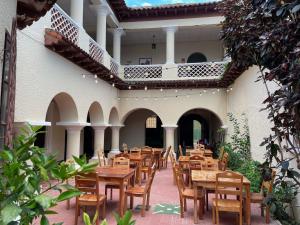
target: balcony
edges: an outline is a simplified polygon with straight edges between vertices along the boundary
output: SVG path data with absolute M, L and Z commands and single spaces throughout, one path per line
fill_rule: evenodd
M 62 36 L 58 38 L 55 34 L 51 37 L 45 38 L 45 46 L 55 51 L 93 74 L 97 74 L 99 78 L 103 79 L 112 84 L 117 83 L 116 87 L 121 89 L 125 88 L 130 84 L 135 84 L 149 82 L 153 84 L 160 83 L 167 87 L 167 82 L 173 83 L 168 88 L 175 88 L 174 82 L 180 82 L 185 86 L 195 85 L 198 87 L 205 86 L 207 87 L 216 86 L 220 87 L 229 85 L 221 80 L 232 81 L 232 77 L 224 77 L 227 71 L 227 67 L 228 61 L 218 62 L 193 63 L 175 64 L 141 65 L 120 65 L 110 56 L 108 52 L 104 49 L 88 35 L 84 29 L 80 26 L 70 17 L 56 4 L 45 16 L 46 27 L 51 28 L 46 30 L 46 37 L 50 30 Z M 64 39 L 65 45 L 58 44 L 59 39 Z M 97 65 L 103 67 L 101 71 L 97 69 Z M 71 49 L 61 49 L 66 46 Z M 109 79 L 113 75 L 114 79 Z M 142 88 L 137 85 L 137 89 Z M 56 38 L 58 40 L 52 40 Z

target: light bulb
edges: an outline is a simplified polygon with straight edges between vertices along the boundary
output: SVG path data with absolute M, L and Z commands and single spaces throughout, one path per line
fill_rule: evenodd
M 116 84 L 112 83 L 112 86 L 115 87 L 115 85 Z
M 147 86 L 145 86 L 144 90 L 147 91 Z
M 128 87 L 129 91 L 131 88 L 130 84 Z
M 111 73 L 110 78 L 112 79 L 114 77 Z
M 96 85 L 98 82 L 97 78 L 95 81 Z
M 163 90 L 161 87 L 160 91 L 162 92 Z
M 84 74 L 81 76 L 84 78 L 86 78 L 86 75 Z
M 217 89 L 218 92 L 220 92 L 220 89 Z
M 96 73 L 94 76 L 95 80 L 97 77 Z
M 206 93 L 207 92 L 204 88 L 203 92 Z
M 179 91 L 176 89 L 175 92 L 176 93 Z
M 118 100 L 120 101 L 121 99 L 119 96 Z
M 215 91 L 213 91 L 212 94 L 215 94 Z
M 231 87 L 230 90 L 231 91 L 234 89 Z

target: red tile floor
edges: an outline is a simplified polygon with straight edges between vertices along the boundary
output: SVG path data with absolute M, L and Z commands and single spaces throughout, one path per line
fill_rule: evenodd
M 165 204 L 163 203 L 178 205 L 179 203 L 178 188 L 173 184 L 172 171 L 169 164 L 169 168 L 158 171 L 155 176 L 151 192 L 150 203 L 151 207 L 149 211 L 146 211 L 146 216 L 141 218 L 140 212 L 136 209 L 133 210 L 133 217 L 137 225 L 143 224 L 144 225 L 182 225 L 193 224 L 193 201 L 188 199 L 187 207 L 187 211 L 184 218 L 180 218 L 180 215 L 174 214 L 157 214 L 153 213 L 156 204 Z M 65 202 L 59 204 L 54 209 L 58 214 L 49 216 L 51 224 L 57 222 L 64 222 L 64 225 L 74 225 L 74 208 L 75 202 L 73 198 L 71 201 L 71 208 L 67 211 Z M 114 220 L 112 212 L 116 211 L 118 208 L 118 190 L 114 190 L 113 196 L 113 200 L 108 200 L 107 203 L 106 219 L 110 225 L 116 224 Z M 258 204 L 252 204 L 252 209 L 251 223 L 252 225 L 265 224 L 264 218 L 260 216 L 260 209 Z M 220 224 L 225 225 L 235 225 L 235 215 L 223 213 L 220 218 Z M 199 220 L 199 224 L 206 225 L 213 225 L 212 220 L 211 208 L 209 204 L 209 211 L 206 211 L 203 220 Z M 134 207 L 141 203 L 141 198 L 135 198 L 134 203 Z M 94 211 L 90 208 L 89 214 L 93 215 Z M 79 220 L 79 225 L 83 224 L 81 217 Z M 104 186 L 101 185 L 102 192 L 104 193 Z M 275 222 L 271 222 L 271 225 L 275 225 Z M 210 198 L 214 197 L 211 193 Z M 211 203 L 211 198 L 208 202 Z

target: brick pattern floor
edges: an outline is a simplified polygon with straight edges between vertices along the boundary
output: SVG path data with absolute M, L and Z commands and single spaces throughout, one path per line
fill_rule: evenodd
M 179 196 L 177 187 L 173 183 L 172 171 L 170 167 L 168 169 L 164 169 L 156 172 L 151 192 L 150 203 L 151 207 L 149 211 L 146 211 L 146 216 L 141 218 L 138 205 L 141 204 L 141 198 L 135 198 L 134 203 L 133 217 L 136 221 L 137 225 L 143 224 L 144 225 L 182 225 L 193 224 L 193 200 L 187 200 L 187 211 L 184 218 L 180 218 L 180 215 L 174 214 L 162 214 L 154 213 L 154 209 L 157 204 L 162 204 L 179 205 Z M 50 220 L 50 223 L 64 222 L 64 225 L 73 225 L 75 217 L 74 211 L 75 203 L 74 198 L 71 201 L 71 208 L 67 210 L 65 201 L 59 204 L 54 209 L 58 214 L 49 216 Z M 112 213 L 118 209 L 118 191 L 114 189 L 113 196 L 113 200 L 109 200 L 109 195 L 107 203 L 106 219 L 110 225 L 116 224 Z M 260 216 L 260 209 L 258 204 L 252 204 L 252 215 L 251 219 L 252 225 L 265 224 L 265 219 Z M 235 215 L 230 213 L 221 213 L 220 224 L 225 225 L 235 225 Z M 209 205 L 209 211 L 205 211 L 204 220 L 199 220 L 199 224 L 206 225 L 213 225 L 212 221 L 211 206 Z M 93 215 L 95 209 L 87 209 L 89 214 Z M 82 219 L 79 217 L 79 225 L 83 224 Z M 101 190 L 104 194 L 104 186 L 102 183 Z M 209 203 L 211 204 L 211 198 L 214 196 L 211 193 Z M 271 225 L 275 225 L 275 222 L 271 222 Z

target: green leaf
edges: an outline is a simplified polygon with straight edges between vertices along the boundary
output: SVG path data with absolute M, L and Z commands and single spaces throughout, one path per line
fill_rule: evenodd
M 58 214 L 57 212 L 51 210 L 47 210 L 46 212 L 45 210 L 45 214 L 49 215 Z
M 85 225 L 92 225 L 90 219 L 89 215 L 88 214 L 84 212 L 83 215 L 83 220 Z
M 6 205 L 1 211 L 1 214 L 0 214 L 3 224 L 7 224 L 15 220 L 19 215 L 22 211 L 22 209 L 20 207 L 13 204 L 8 204 L 10 205 Z
M 47 209 L 51 207 L 53 199 L 52 197 L 45 195 L 40 195 L 35 197 L 35 201 L 40 205 L 41 205 L 43 209 Z
M 84 161 L 79 158 L 75 156 L 73 156 L 74 161 L 80 166 L 82 167 L 85 163 L 84 162 Z
M 46 216 L 43 215 L 40 222 L 40 225 L 49 225 L 49 222 Z
M 106 220 L 105 218 L 101 223 L 100 225 L 108 225 L 107 221 Z
M 0 159 L 2 159 L 6 161 L 12 161 L 13 159 L 13 155 L 11 151 L 9 150 L 4 150 L 0 152 Z
M 66 191 L 62 193 L 58 196 L 56 200 L 59 202 L 67 200 L 74 197 L 78 196 L 82 194 L 83 193 L 77 190 L 69 190 L 67 191 Z
M 98 217 L 98 211 L 96 211 L 95 215 L 92 222 L 93 225 L 97 223 L 96 222 Z

